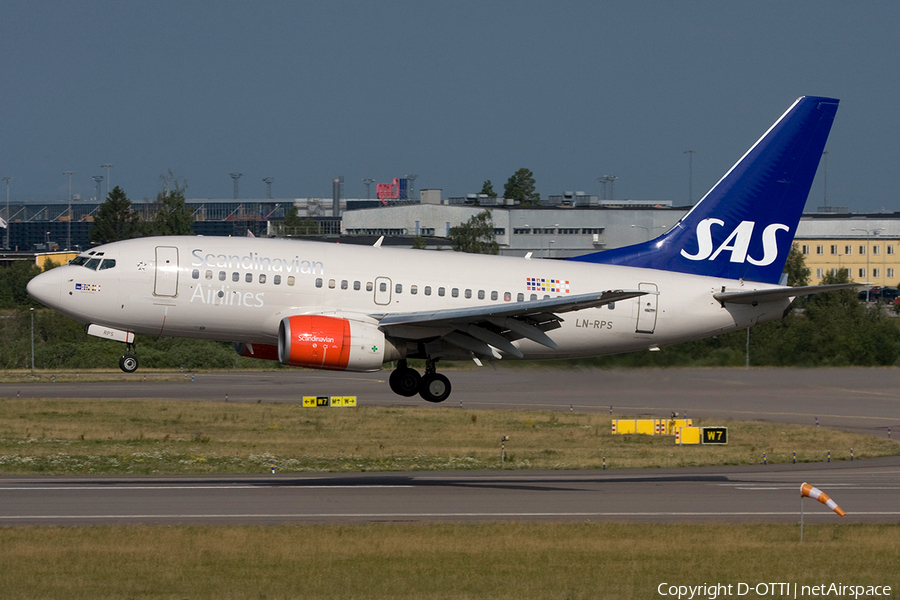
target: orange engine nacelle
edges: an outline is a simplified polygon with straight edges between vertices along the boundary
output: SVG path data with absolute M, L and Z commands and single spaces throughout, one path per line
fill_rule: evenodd
M 316 315 L 299 315 L 283 318 L 280 324 L 278 340 L 278 360 L 287 365 L 321 369 L 357 371 L 371 371 L 380 370 L 384 362 L 393 358 L 393 348 L 385 341 L 383 333 L 372 325 L 335 317 Z M 386 351 L 390 351 L 391 357 L 387 357 Z

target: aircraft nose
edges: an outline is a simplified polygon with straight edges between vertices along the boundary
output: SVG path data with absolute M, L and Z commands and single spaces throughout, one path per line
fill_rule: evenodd
M 40 274 L 29 281 L 26 287 L 27 294 L 37 300 L 42 304 L 50 308 L 59 308 L 62 285 L 62 275 L 59 268 L 55 268 Z

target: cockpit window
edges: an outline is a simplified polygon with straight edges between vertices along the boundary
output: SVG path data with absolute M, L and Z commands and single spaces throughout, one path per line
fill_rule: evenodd
M 98 270 L 104 270 L 113 268 L 117 265 L 115 259 L 104 259 L 101 265 Z
M 91 258 L 83 265 L 87 268 L 92 270 L 96 270 L 101 262 L 102 259 L 98 258 Z
M 69 264 L 75 266 L 80 266 L 84 264 L 88 259 L 88 257 L 84 256 L 77 256 L 76 258 L 72 260 Z

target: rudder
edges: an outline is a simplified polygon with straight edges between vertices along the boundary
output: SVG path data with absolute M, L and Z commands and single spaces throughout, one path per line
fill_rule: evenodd
M 805 96 L 798 99 L 784 114 L 686 215 L 668 232 L 646 243 L 574 257 L 570 260 L 656 269 L 769 283 L 778 283 L 838 107 L 838 99 Z

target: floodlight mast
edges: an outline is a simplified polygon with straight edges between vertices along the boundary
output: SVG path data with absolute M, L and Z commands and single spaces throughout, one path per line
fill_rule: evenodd
M 6 184 L 6 222 L 5 249 L 8 250 L 10 249 L 10 229 L 11 225 L 10 220 L 10 202 L 9 185 L 12 178 L 8 176 L 1 178 Z
M 239 197 L 239 185 L 238 180 L 242 177 L 242 173 L 233 172 L 229 174 L 233 179 L 233 197 L 236 201 Z
M 71 183 L 71 178 L 75 171 L 67 171 L 62 173 L 68 177 L 68 191 L 67 230 L 67 235 L 66 250 L 68 251 L 71 247 L 71 223 L 72 217 L 71 204 L 72 200 Z
M 107 196 L 110 192 L 110 185 L 111 179 L 110 174 L 110 170 L 114 165 L 107 163 L 100 166 L 106 170 L 107 192 Z

